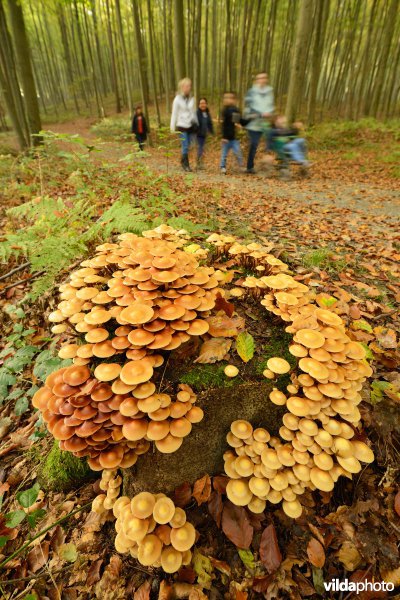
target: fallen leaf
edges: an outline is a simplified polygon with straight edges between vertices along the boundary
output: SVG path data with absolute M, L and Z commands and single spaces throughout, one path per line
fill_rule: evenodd
M 273 573 L 278 569 L 282 561 L 282 556 L 279 547 L 275 528 L 273 522 L 264 529 L 261 537 L 260 546 L 260 558 L 268 573 Z
M 318 568 L 322 568 L 325 563 L 325 554 L 324 549 L 322 545 L 316 538 L 312 537 L 309 542 L 307 546 L 307 555 L 312 565 Z
M 399 490 L 396 495 L 394 501 L 394 507 L 397 514 L 400 518 L 400 490 Z
M 200 479 L 195 482 L 192 495 L 196 499 L 198 506 L 208 501 L 210 497 L 211 491 L 211 480 L 208 474 L 206 474 Z
M 223 310 L 226 314 L 228 317 L 232 317 L 235 308 L 234 304 L 229 302 L 224 298 L 222 296 L 220 292 L 217 293 L 217 294 L 215 306 L 215 310 L 220 311 L 218 310 Z
M 224 505 L 222 516 L 222 529 L 225 534 L 232 543 L 239 548 L 245 549 L 249 548 L 253 538 L 253 528 L 250 523 L 246 510 L 242 507 L 233 505 L 229 500 Z
M 238 335 L 236 339 L 236 350 L 241 359 L 246 363 L 252 359 L 254 355 L 255 348 L 255 344 L 253 336 L 246 331 L 244 331 Z
M 133 596 L 133 600 L 150 600 L 150 595 L 151 587 L 150 580 L 147 580 L 136 590 Z
M 189 504 L 191 500 L 192 496 L 192 490 L 191 486 L 188 482 L 184 482 L 184 483 L 174 490 L 174 495 L 173 499 L 176 506 L 183 508 Z
M 221 337 L 216 337 L 208 340 L 203 343 L 200 349 L 200 353 L 198 357 L 194 362 L 202 364 L 208 364 L 217 362 L 222 360 L 226 355 L 228 353 L 232 343 L 232 340 Z
M 222 497 L 219 492 L 215 491 L 211 493 L 210 498 L 208 502 L 208 508 L 209 512 L 216 523 L 218 527 L 221 527 L 221 523 L 223 507 Z
M 338 559 L 344 566 L 348 571 L 354 571 L 359 565 L 362 559 L 362 558 L 355 545 L 350 541 L 346 539 L 342 545 L 336 555 Z
M 36 546 L 28 553 L 27 558 L 28 565 L 29 569 L 32 573 L 35 573 L 43 567 L 48 560 L 50 543 L 49 541 L 45 541 L 40 544 Z
M 89 568 L 87 577 L 86 582 L 87 587 L 91 587 L 100 580 L 100 570 L 103 563 L 103 559 L 98 559 L 91 564 Z
M 193 568 L 197 575 L 199 584 L 206 588 L 206 589 L 210 589 L 211 585 L 213 568 L 212 564 L 209 558 L 201 553 L 195 548 L 192 561 Z

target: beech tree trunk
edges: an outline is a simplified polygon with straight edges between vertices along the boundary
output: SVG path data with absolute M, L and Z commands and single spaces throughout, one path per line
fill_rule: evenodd
M 300 100 L 303 96 L 304 77 L 306 65 L 308 42 L 312 27 L 313 7 L 313 0 L 302 0 L 298 17 L 295 44 L 291 64 L 290 76 L 288 94 L 286 108 L 286 116 L 289 122 L 293 121 L 299 106 Z
M 182 79 L 187 75 L 186 71 L 185 56 L 185 41 L 183 0 L 174 0 L 173 34 L 174 50 L 175 73 L 178 80 Z
M 38 100 L 32 66 L 30 48 L 25 27 L 24 19 L 21 4 L 16 0 L 8 0 L 9 11 L 18 68 L 21 80 L 21 85 L 23 90 L 25 107 L 29 129 L 31 145 L 36 145 L 40 143 L 40 138 L 37 134 L 41 131 L 41 123 Z

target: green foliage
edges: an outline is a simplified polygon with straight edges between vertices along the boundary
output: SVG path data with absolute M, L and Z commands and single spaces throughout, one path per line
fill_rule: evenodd
M 108 117 L 101 120 L 91 127 L 91 132 L 102 139 L 111 140 L 128 141 L 132 139 L 132 135 L 130 132 L 131 128 L 131 124 L 129 119 L 122 117 Z
M 373 118 L 365 118 L 358 121 L 333 121 L 322 123 L 312 128 L 308 133 L 307 137 L 310 143 L 311 148 L 320 149 L 339 149 L 355 147 L 358 149 L 363 145 L 380 142 L 383 138 L 390 139 L 394 142 L 400 142 L 400 128 L 398 119 L 391 119 L 385 122 L 379 121 Z
M 87 464 L 86 460 L 77 458 L 71 453 L 60 450 L 57 442 L 54 442 L 52 449 L 38 469 L 38 478 L 44 488 L 48 490 L 61 491 L 66 491 L 71 489 L 75 489 L 84 482 L 96 477 L 95 473 L 91 471 Z
M 343 259 L 337 259 L 329 248 L 319 248 L 303 255 L 302 260 L 305 267 L 310 268 L 317 268 L 332 272 L 339 272 L 343 270 L 346 265 L 346 261 Z
M 17 503 L 21 508 L 9 512 L 5 514 L 5 523 L 8 528 L 13 529 L 25 521 L 32 530 L 36 525 L 46 514 L 46 510 L 40 508 L 27 512 L 35 503 L 37 501 L 40 489 L 40 485 L 36 482 L 32 487 L 26 490 L 16 493 L 15 498 Z M 0 537 L 0 548 L 6 544 L 10 536 L 5 535 Z M 2 494 L 0 497 L 0 507 L 2 506 Z
M 241 359 L 246 363 L 252 359 L 254 355 L 255 349 L 255 344 L 253 336 L 247 332 L 243 331 L 237 336 L 236 341 L 236 350 Z

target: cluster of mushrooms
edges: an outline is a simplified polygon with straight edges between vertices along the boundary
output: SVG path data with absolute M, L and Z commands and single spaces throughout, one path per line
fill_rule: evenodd
M 122 482 L 122 478 L 118 473 L 118 469 L 103 469 L 102 476 L 100 482 L 100 488 L 104 493 L 99 494 L 94 500 L 92 504 L 92 511 L 101 514 L 104 512 L 113 510 L 113 508 L 119 496 Z
M 60 286 L 60 302 L 57 309 L 48 316 L 53 325 L 52 332 L 64 336 L 67 340 L 58 351 L 61 359 L 72 359 L 73 365 L 51 374 L 33 399 L 34 406 L 40 409 L 49 430 L 60 443 L 60 447 L 79 456 L 88 456 L 90 467 L 95 470 L 132 467 L 139 455 L 145 453 L 153 441 L 160 452 L 170 453 L 178 449 L 195 424 L 203 418 L 203 411 L 194 405 L 197 398 L 189 386 L 181 384 L 175 398 L 166 393 L 157 393 L 155 369 L 164 363 L 166 351 L 174 350 L 193 337 L 206 334 L 209 328 L 207 320 L 219 296 L 223 295 L 224 273 L 208 266 L 200 266 L 194 254 L 180 249 L 187 241 L 187 233 L 163 225 L 140 236 L 131 233 L 121 234 L 118 243 L 106 243 L 97 247 L 94 257 L 83 261 L 78 269 L 71 274 L 68 282 Z
M 271 437 L 268 431 L 262 428 L 254 429 L 248 421 L 237 420 L 232 425 L 226 439 L 232 450 L 225 452 L 225 471 L 230 479 L 227 488 L 228 497 L 235 504 L 248 507 L 254 512 L 263 512 L 267 501 L 281 503 L 287 516 L 298 518 L 303 511 L 298 498 L 306 489 L 331 491 L 338 478 L 343 475 L 351 479 L 352 475 L 361 471 L 361 462 L 370 463 L 375 459 L 369 445 L 355 438 L 361 417 L 358 405 L 361 401 L 360 391 L 366 378 L 373 372 L 366 360 L 363 346 L 348 336 L 342 319 L 335 312 L 318 307 L 309 288 L 286 273 L 287 267 L 275 263 L 268 255 L 268 247 L 240 246 L 233 240 L 224 236 L 212 236 L 211 243 L 217 243 L 217 248 L 227 256 L 236 256 L 239 264 L 247 265 L 250 257 L 254 268 L 264 275 L 258 278 L 252 276 L 237 282 L 230 294 L 237 297 L 250 293 L 257 298 L 262 297 L 261 305 L 290 324 L 284 329 L 293 335 L 293 342 L 289 347 L 290 353 L 298 359 L 298 373 L 293 372 L 287 389 L 288 395 L 274 387 L 269 397 L 274 404 L 287 407 L 278 437 Z M 268 359 L 264 376 L 273 379 L 292 370 L 289 363 L 279 356 Z
M 115 540 L 115 547 L 118 553 L 128 553 L 144 566 L 160 567 L 167 573 L 176 573 L 182 565 L 190 565 L 192 554 L 191 549 L 196 539 L 196 531 L 193 525 L 187 521 L 185 512 L 181 507 L 176 507 L 173 501 L 164 494 L 152 494 L 148 492 L 142 492 L 131 498 L 124 496 L 107 501 L 110 488 L 113 497 L 115 488 L 110 487 L 111 483 L 116 481 L 115 472 L 105 470 L 99 487 L 107 490 L 107 495 L 101 494 L 94 499 L 92 506 L 93 511 L 100 514 L 112 509 L 115 520 L 115 527 L 117 534 Z

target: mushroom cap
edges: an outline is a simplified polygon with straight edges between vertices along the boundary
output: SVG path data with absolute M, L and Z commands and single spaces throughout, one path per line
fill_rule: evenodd
M 86 342 L 91 343 L 98 343 L 106 340 L 109 336 L 109 332 L 104 328 L 94 328 L 85 334 L 85 338 Z
M 252 475 L 254 471 L 254 463 L 249 457 L 244 455 L 245 456 L 240 456 L 235 460 L 234 467 L 238 474 L 242 477 L 248 477 Z
M 149 305 L 139 302 L 135 302 L 130 305 L 122 310 L 120 314 L 121 319 L 125 322 L 136 325 L 146 323 L 152 319 L 154 315 L 154 310 Z
M 297 479 L 304 482 L 309 482 L 310 480 L 310 468 L 305 464 L 297 464 L 293 466 L 293 472 Z
M 328 454 L 326 452 L 322 452 L 314 455 L 314 462 L 317 467 L 322 470 L 326 471 L 330 471 L 332 468 L 334 463 L 332 457 Z
M 175 506 L 173 502 L 170 498 L 166 497 L 162 497 L 157 500 L 154 505 L 153 510 L 153 517 L 156 522 L 160 524 L 167 524 L 173 517 L 175 513 Z
M 286 501 L 288 500 L 283 500 L 282 505 L 283 511 L 284 509 L 285 514 L 292 518 L 296 519 L 300 517 L 302 513 L 302 507 L 299 501 L 298 500 Z
M 322 363 L 314 359 L 310 358 L 301 358 L 299 361 L 299 365 L 300 369 L 309 374 L 315 379 L 321 381 L 327 379 L 329 375 L 329 369 Z
M 179 449 L 183 441 L 183 437 L 176 437 L 170 434 L 169 433 L 166 437 L 161 440 L 156 440 L 155 443 L 156 447 L 160 452 L 165 453 L 172 453 Z
M 167 573 L 173 573 L 177 572 L 180 568 L 182 564 L 182 554 L 174 548 L 172 546 L 168 546 L 163 549 L 161 555 L 161 566 L 163 570 Z
M 124 521 L 123 528 L 124 534 L 130 539 L 135 542 L 140 542 L 146 535 L 148 530 L 149 524 L 148 520 L 141 519 L 132 516 L 128 516 Z
M 276 405 L 283 406 L 286 404 L 287 398 L 284 393 L 276 388 L 275 388 L 270 392 L 269 397 L 269 399 Z
M 327 325 L 335 327 L 335 326 L 339 326 L 343 325 L 342 319 L 337 314 L 325 309 L 317 308 L 314 313 L 318 320 Z
M 268 447 L 262 452 L 261 457 L 262 463 L 267 467 L 271 469 L 280 469 L 282 465 L 277 455 L 276 449 L 272 448 L 268 448 Z
M 257 497 L 253 497 L 247 506 L 250 511 L 256 514 L 260 514 L 264 511 L 266 506 L 266 502 L 265 499 L 262 499 Z
M 352 359 L 359 360 L 363 360 L 365 357 L 366 353 L 364 347 L 358 342 L 354 341 L 350 341 L 346 346 L 345 351 L 347 356 Z
M 96 368 L 94 372 L 94 376 L 100 381 L 104 382 L 111 381 L 117 378 L 121 371 L 121 366 L 117 363 L 100 363 Z
M 237 438 L 241 439 L 245 439 L 249 437 L 253 432 L 253 428 L 251 424 L 247 421 L 243 420 L 235 420 L 231 425 L 231 431 Z
M 355 451 L 355 447 L 352 442 L 342 437 L 338 436 L 334 438 L 332 446 L 331 446 L 337 457 L 349 458 L 353 456 Z
M 181 508 L 176 506 L 175 511 L 175 512 L 172 518 L 169 522 L 169 524 L 172 528 L 181 527 L 186 523 L 186 515 L 185 511 Z
M 78 349 L 80 347 L 76 344 L 64 344 L 60 349 L 58 353 L 58 356 L 63 359 L 70 359 L 75 357 Z
M 360 463 L 358 459 L 354 456 L 350 456 L 345 458 L 341 456 L 337 456 L 337 460 L 340 466 L 347 471 L 354 474 L 360 472 L 362 468 Z
M 249 488 L 252 493 L 253 494 L 258 497 L 264 497 L 269 493 L 270 489 L 270 485 L 267 479 L 253 476 L 249 480 L 248 485 L 249 483 Z
M 372 463 L 374 460 L 374 455 L 371 449 L 365 443 L 358 440 L 351 441 L 353 448 L 355 458 L 362 462 L 368 463 Z
M 305 347 L 314 349 L 319 348 L 323 346 L 325 342 L 325 338 L 319 331 L 312 329 L 301 329 L 296 332 L 294 337 L 294 341 L 301 344 Z
M 271 478 L 270 481 L 271 488 L 278 491 L 282 491 L 288 487 L 288 477 L 286 472 L 284 471 L 278 471 L 274 478 Z
M 328 492 L 333 490 L 334 484 L 333 480 L 329 472 L 322 470 L 317 467 L 313 467 L 310 472 L 310 479 L 312 483 L 317 489 Z
M 262 442 L 267 443 L 270 439 L 271 436 L 267 430 L 263 428 L 256 428 L 253 432 L 253 436 L 255 441 L 258 442 Z
M 129 419 L 122 425 L 122 433 L 125 438 L 130 441 L 138 441 L 142 439 L 146 436 L 148 427 L 148 421 L 144 419 Z
M 296 343 L 297 344 L 291 344 L 289 347 L 289 352 L 294 356 L 299 358 L 306 357 L 308 354 L 307 348 L 301 345 Z
M 196 535 L 196 531 L 193 525 L 186 521 L 184 525 L 180 527 L 171 529 L 171 544 L 177 551 L 184 552 L 190 549 L 193 545 L 195 541 Z
M 139 544 L 138 551 L 138 561 L 144 566 L 151 566 L 160 559 L 163 545 L 162 542 L 157 535 L 151 534 L 144 537 Z
M 133 516 L 142 519 L 150 517 L 153 513 L 154 506 L 156 501 L 155 500 L 154 495 L 148 492 L 141 492 L 135 496 L 131 501 L 131 511 Z
M 153 368 L 145 358 L 143 359 L 135 360 L 127 362 L 122 368 L 120 373 L 120 377 L 123 382 L 128 385 L 135 385 L 149 381 L 153 374 Z
M 90 374 L 89 369 L 85 366 L 74 366 L 69 367 L 63 372 L 62 377 L 64 382 L 71 386 L 79 386 L 83 384 L 89 378 Z
M 124 514 L 129 510 L 128 507 L 130 508 L 130 504 L 131 500 L 126 496 L 120 496 L 115 502 L 113 508 L 113 513 L 115 518 L 118 519 L 121 514 L 124 513 Z
M 314 436 L 318 434 L 318 426 L 316 422 L 311 420 L 312 419 L 306 419 L 304 418 L 299 420 L 298 426 L 301 432 L 307 435 Z
M 232 365 L 227 365 L 224 370 L 225 375 L 228 377 L 235 377 L 238 375 L 239 371 L 239 370 L 236 366 Z
M 310 401 L 305 398 L 303 398 L 296 396 L 290 396 L 287 401 L 287 408 L 290 412 L 296 416 L 301 417 L 306 417 L 309 413 L 310 407 L 309 403 Z
M 279 357 L 273 357 L 267 360 L 267 368 L 273 372 L 273 373 L 280 374 L 284 374 L 290 371 L 291 368 L 289 363 L 284 359 Z
M 193 406 L 186 414 L 186 418 L 192 423 L 196 423 L 200 422 L 203 418 L 204 416 L 204 412 L 201 408 L 197 406 Z
M 226 487 L 226 492 L 229 499 L 232 503 L 238 506 L 244 506 L 248 504 L 252 498 L 253 495 L 249 488 L 248 482 L 244 479 L 239 479 L 233 480 L 231 479 L 228 483 Z
M 151 421 L 148 425 L 147 434 L 147 438 L 152 441 L 161 440 L 165 438 L 169 434 L 170 430 L 170 423 L 165 420 L 163 421 Z

